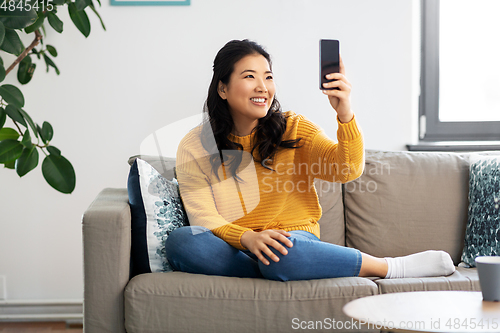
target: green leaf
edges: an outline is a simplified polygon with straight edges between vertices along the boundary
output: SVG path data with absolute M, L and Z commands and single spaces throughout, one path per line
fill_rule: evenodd
M 99 19 L 103 28 L 103 30 L 107 31 L 106 30 L 106 28 L 102 19 L 100 15 L 96 10 L 93 4 L 89 6 Z M 100 2 L 99 3 L 100 5 Z
M 70 17 L 73 22 L 80 32 L 86 37 L 88 37 L 90 33 L 91 28 L 90 26 L 90 22 L 87 15 L 84 10 L 78 11 L 75 3 L 69 3 L 68 5 L 68 9 Z
M 53 57 L 57 57 L 58 54 L 56 48 L 51 45 L 47 45 L 46 47 L 48 51 Z
M 55 5 L 59 5 L 57 6 L 61 5 L 64 5 L 65 3 L 65 1 L 63 0 L 54 0 L 51 2 Z
M 25 148 L 32 149 L 30 148 L 34 146 L 33 145 L 31 141 L 31 137 L 28 129 L 27 128 L 23 136 L 21 143 Z
M 81 11 L 84 10 L 87 6 L 91 5 L 91 1 L 89 0 L 76 0 L 75 2 L 77 11 Z
M 46 147 L 50 154 L 55 155 L 57 157 L 61 156 L 61 153 L 59 149 L 54 146 L 48 146 Z
M 40 60 L 41 56 L 40 58 L 40 55 L 39 51 L 36 50 L 36 48 L 33 48 L 31 51 L 32 53 L 36 55 L 39 60 Z
M 4 167 L 10 169 L 15 169 L 15 161 L 16 160 L 4 163 Z
M 52 140 L 53 134 L 53 129 L 51 125 L 51 124 L 45 121 L 42 126 L 41 133 L 42 140 L 46 143 Z
M 42 136 L 42 131 L 41 127 L 37 124 L 36 125 L 37 131 L 40 137 L 44 143 L 45 143 L 45 142 Z
M 39 159 L 39 154 L 37 149 L 34 145 L 30 148 L 24 148 L 20 157 L 16 160 L 15 167 L 17 174 L 22 177 L 32 170 L 38 165 Z
M 75 173 L 73 167 L 69 161 L 62 156 L 57 157 L 57 156 L 51 154 L 46 156 L 42 164 L 42 173 L 46 181 L 54 188 L 59 191 L 63 193 L 71 193 L 74 189 L 76 185 L 76 178 Z
M 25 28 L 25 31 L 27 34 L 32 33 L 42 27 L 43 23 L 45 19 L 45 15 L 41 14 L 37 17 L 39 18 L 31 25 Z
M 0 163 L 4 163 L 16 160 L 21 155 L 23 148 L 22 144 L 18 141 L 16 140 L 8 139 L 0 142 Z
M 5 8 L 0 8 L 0 21 L 4 24 L 6 28 L 13 29 L 17 29 L 21 30 L 33 24 L 37 19 L 37 14 L 34 9 L 26 10 L 28 8 L 24 4 L 20 4 L 18 8 L 19 1 L 13 1 L 16 3 L 11 6 L 7 1 Z M 2 4 L 4 3 L 2 0 Z
M 1 82 L 5 79 L 6 75 L 6 71 L 3 65 L 4 64 L 0 64 L 0 82 Z
M 18 110 L 21 114 L 23 117 L 27 122 L 33 131 L 33 132 L 38 139 L 38 133 L 36 124 L 34 123 L 32 119 L 27 112 L 22 109 L 18 109 Z
M 13 105 L 9 104 L 6 108 L 5 111 L 10 118 L 15 121 L 21 124 L 25 127 L 27 127 L 27 124 L 24 118 L 20 112 L 18 108 Z
M 7 103 L 12 104 L 17 107 L 20 108 L 24 106 L 25 100 L 24 102 L 24 97 L 21 91 L 16 87 L 12 85 L 8 84 L 3 84 L 5 85 L 0 86 L 0 94 Z
M 18 139 L 20 135 L 19 134 L 15 129 L 11 128 L 1 128 L 0 131 L 0 141 L 6 140 L 9 139 L 16 140 Z
M 48 18 L 49 23 L 54 30 L 59 33 L 62 33 L 63 31 L 63 23 L 54 12 L 48 12 L 47 18 Z
M 0 107 L 0 130 L 4 125 L 6 120 L 7 114 L 6 114 L 4 109 Z
M 28 54 L 20 63 L 19 62 L 17 77 L 18 77 L 18 81 L 22 84 L 26 84 L 31 81 L 32 77 L 33 77 L 34 71 L 36 68 L 36 64 L 32 63 L 31 58 Z
M 21 54 L 24 49 L 24 47 L 18 35 L 15 31 L 10 29 L 6 29 L 5 32 L 5 37 L 0 49 L 8 53 L 18 56 Z
M 0 45 L 2 45 L 5 35 L 5 28 L 4 24 L 0 21 Z
M 47 69 L 47 73 L 48 71 L 50 66 L 54 68 L 58 76 L 61 73 L 53 61 L 45 54 L 43 54 L 44 59 L 46 63 Z

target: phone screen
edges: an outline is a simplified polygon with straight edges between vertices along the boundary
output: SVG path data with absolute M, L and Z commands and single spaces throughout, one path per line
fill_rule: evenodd
M 330 82 L 336 80 L 330 80 L 326 79 L 326 75 L 332 73 L 336 73 L 340 72 L 339 44 L 339 40 L 321 39 L 320 42 L 320 89 L 323 90 L 339 89 L 337 88 L 324 88 L 322 83 Z

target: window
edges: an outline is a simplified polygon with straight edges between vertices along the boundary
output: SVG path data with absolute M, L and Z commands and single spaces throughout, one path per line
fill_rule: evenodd
M 500 10 L 500 0 L 422 0 L 422 53 L 420 114 L 420 142 L 455 141 L 500 141 L 500 21 L 498 17 Z M 493 149 L 499 149 L 498 145 Z

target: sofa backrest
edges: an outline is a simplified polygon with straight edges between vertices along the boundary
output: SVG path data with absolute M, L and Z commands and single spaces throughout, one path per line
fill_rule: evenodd
M 387 152 L 367 150 L 365 156 L 365 169 L 361 177 L 344 185 L 344 199 L 346 219 L 346 244 L 369 254 L 380 257 L 405 255 L 429 249 L 448 251 L 457 265 L 460 261 L 467 220 L 468 206 L 469 154 L 426 152 Z
M 154 168 L 165 178 L 169 180 L 174 179 L 175 158 L 171 157 L 167 157 L 147 155 L 136 155 L 129 158 L 128 163 L 131 167 L 132 166 L 136 158 L 140 158 L 148 163 Z
M 315 178 L 314 182 L 322 212 L 322 216 L 318 222 L 320 226 L 320 239 L 323 241 L 339 245 L 345 246 L 345 233 L 344 210 L 342 188 L 342 184 L 330 182 Z

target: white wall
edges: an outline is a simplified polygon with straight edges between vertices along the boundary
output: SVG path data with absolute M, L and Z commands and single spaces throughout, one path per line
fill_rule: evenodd
M 59 55 L 55 60 L 62 74 L 58 77 L 52 69 L 48 75 L 40 62 L 32 82 L 22 88 L 26 98 L 25 108 L 40 125 L 45 119 L 53 125 L 55 133 L 53 143 L 74 165 L 77 175 L 77 187 L 72 195 L 60 194 L 51 188 L 42 177 L 40 166 L 21 179 L 12 170 L 0 169 L 0 275 L 6 275 L 8 300 L 81 299 L 83 294 L 81 216 L 100 190 L 106 187 L 126 187 L 129 156 L 138 154 L 141 141 L 154 131 L 177 120 L 200 113 L 211 77 L 212 61 L 217 51 L 229 40 L 248 38 L 263 44 L 273 57 L 278 96 L 285 110 L 291 109 L 306 116 L 323 127 L 332 138 L 336 138 L 335 114 L 318 88 L 318 39 L 323 38 L 340 39 L 343 58 L 347 68 L 347 76 L 353 85 L 352 104 L 365 135 L 366 147 L 371 149 L 400 150 L 416 139 L 416 85 L 418 81 L 418 45 L 415 41 L 416 0 L 237 0 L 193 0 L 189 7 L 112 7 L 105 1 L 99 10 L 107 26 L 107 32 L 103 31 L 95 15 L 88 9 L 92 24 L 92 34 L 86 40 L 74 27 L 65 11 L 60 13 L 65 23 L 65 32 L 60 35 L 47 26 L 48 35 L 45 42 L 58 48 Z

